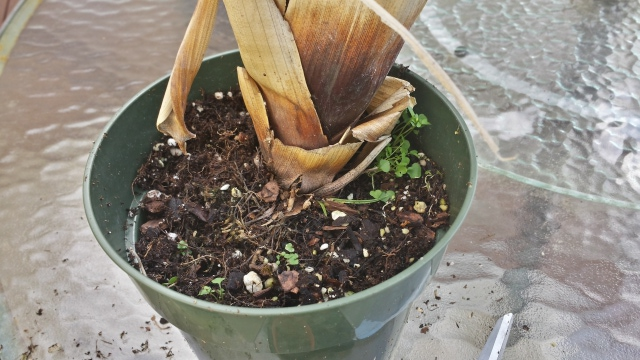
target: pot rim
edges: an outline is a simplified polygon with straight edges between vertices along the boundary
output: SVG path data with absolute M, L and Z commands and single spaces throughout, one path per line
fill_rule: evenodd
M 322 311 L 331 308 L 338 308 L 361 300 L 365 298 L 385 291 L 395 283 L 404 279 L 431 260 L 432 256 L 443 250 L 460 227 L 469 210 L 475 191 L 477 176 L 477 167 L 476 154 L 469 130 L 460 114 L 444 95 L 431 84 L 416 74 L 426 86 L 433 89 L 436 94 L 457 118 L 462 134 L 469 145 L 468 154 L 470 158 L 469 177 L 470 185 L 456 218 L 431 250 L 406 269 L 389 279 L 377 285 L 349 296 L 320 303 L 294 307 L 272 308 L 251 308 L 217 304 L 185 295 L 164 286 L 143 275 L 118 254 L 109 243 L 99 226 L 92 208 L 90 198 L 90 176 L 93 170 L 94 159 L 104 137 L 100 136 L 95 142 L 88 158 L 84 173 L 83 190 L 83 202 L 88 222 L 93 233 L 101 247 L 114 262 L 128 275 L 135 280 L 180 303 L 210 311 L 231 314 L 254 316 L 271 316 L 305 314 Z M 141 96 L 160 83 L 168 79 L 169 73 L 148 85 L 125 103 L 114 115 L 99 134 L 109 133 L 110 129 L 125 110 L 133 104 Z M 237 54 L 238 50 L 232 50 L 206 57 L 202 62 Z

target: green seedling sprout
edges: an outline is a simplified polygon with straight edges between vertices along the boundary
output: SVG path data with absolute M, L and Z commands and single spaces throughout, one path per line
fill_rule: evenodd
M 394 129 L 392 133 L 393 140 L 386 146 L 377 158 L 376 165 L 378 170 L 386 173 L 393 172 L 397 178 L 407 175 L 411 178 L 420 178 L 422 174 L 421 168 L 418 162 L 411 163 L 410 156 L 417 158 L 421 157 L 417 151 L 411 149 L 411 143 L 405 138 L 412 133 L 417 134 L 419 128 L 430 124 L 424 114 L 416 114 L 411 106 L 402 113 L 402 120 Z
M 376 159 L 376 167 L 371 173 L 373 186 L 373 175 L 379 171 L 387 173 L 393 172 L 397 178 L 406 175 L 414 179 L 422 177 L 422 168 L 418 162 L 411 163 L 411 157 L 421 159 L 423 155 L 411 148 L 411 143 L 405 138 L 412 133 L 417 134 L 419 128 L 430 124 L 424 114 L 417 114 L 410 106 L 402 114 L 402 121 L 396 126 L 392 132 L 392 141 L 387 145 Z M 395 199 L 395 192 L 391 190 L 383 191 L 374 187 L 374 190 L 370 191 L 371 199 L 348 199 L 332 198 L 331 200 L 339 203 L 348 204 L 368 204 L 380 201 L 385 203 Z M 326 211 L 322 203 L 321 205 L 326 215 Z
M 349 199 L 331 198 L 332 201 L 345 204 L 352 204 L 357 205 L 374 203 L 378 201 L 386 203 L 395 199 L 395 192 L 392 190 L 383 191 L 383 190 L 376 189 L 369 192 L 371 199 Z
M 189 250 L 187 242 L 184 240 L 180 240 L 177 244 L 177 248 L 179 251 L 181 255 L 185 256 L 189 254 L 190 254 L 191 251 Z
M 213 288 L 207 285 L 203 286 L 199 293 L 198 294 L 199 296 L 210 295 L 214 296 L 216 299 L 216 301 L 220 301 L 224 297 L 225 291 L 221 283 L 226 279 L 221 277 L 217 277 L 210 281 L 212 285 L 217 285 L 218 287 L 217 289 L 213 289 Z
M 285 246 L 285 251 L 284 251 L 277 255 L 277 259 L 276 264 L 280 266 L 280 259 L 284 259 L 287 265 L 290 266 L 299 265 L 299 259 L 298 255 L 295 251 L 293 244 L 289 243 L 288 242 Z
M 178 280 L 178 278 L 177 276 L 173 276 L 175 277 L 171 277 L 166 283 L 163 283 L 163 285 L 169 288 L 170 288 L 176 285 Z

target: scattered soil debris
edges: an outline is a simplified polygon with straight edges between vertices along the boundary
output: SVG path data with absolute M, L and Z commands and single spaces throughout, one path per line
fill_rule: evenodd
M 54 344 L 48 347 L 48 353 L 55 353 L 62 350 L 61 346 L 57 343 Z
M 435 243 L 436 231 L 448 227 L 447 197 L 441 170 L 428 157 L 420 161 L 423 176 L 417 179 L 397 178 L 392 174 L 379 173 L 373 178 L 365 174 L 335 195 L 337 199 L 371 199 L 372 184 L 382 191 L 393 190 L 397 196 L 388 203 L 350 204 L 328 198 L 318 199 L 280 188 L 264 165 L 253 126 L 238 92 L 217 100 L 212 93 L 190 104 L 185 115 L 187 127 L 198 136 L 188 142 L 189 155 L 181 155 L 173 139 L 165 137 L 150 146 L 150 155 L 139 171 L 133 185 L 137 192 L 147 192 L 139 208 L 129 209 L 129 215 L 141 215 L 140 238 L 128 255 L 132 265 L 145 271 L 148 277 L 172 289 L 192 297 L 234 306 L 255 307 L 283 307 L 317 303 L 343 297 L 371 287 L 401 272 L 430 250 Z M 243 278 L 251 273 L 257 274 L 260 284 L 251 285 L 249 292 Z M 421 209 L 413 209 L 419 202 Z
M 150 350 L 149 349 L 149 343 L 147 339 L 145 342 L 140 345 L 140 349 L 132 349 L 132 353 L 135 354 L 136 354 Z
M 165 330 L 170 329 L 170 326 L 161 326 L 163 323 L 162 321 L 164 320 L 164 325 L 165 324 L 169 323 L 168 322 L 162 318 L 160 320 L 160 324 L 157 320 L 155 315 L 152 315 L 151 319 L 154 324 L 161 330 Z
M 162 345 L 161 350 L 166 351 L 165 358 L 172 358 L 174 355 L 173 351 L 172 353 L 172 348 L 169 348 L 165 346 L 163 346 Z
M 26 352 L 22 353 L 19 359 L 22 360 L 29 360 L 33 359 L 32 356 L 33 353 L 38 346 L 38 345 L 33 344 L 32 339 L 31 337 L 30 339 L 30 343 L 28 347 Z
M 96 358 L 101 359 L 105 359 L 110 357 L 111 355 L 111 353 L 106 354 L 106 355 L 101 352 L 102 351 L 98 349 L 98 340 L 96 340 L 95 347 L 95 354 Z

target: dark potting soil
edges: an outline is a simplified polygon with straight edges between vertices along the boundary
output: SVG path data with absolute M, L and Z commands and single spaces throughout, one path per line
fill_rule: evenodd
M 447 199 L 442 173 L 430 159 L 421 162 L 423 178 L 413 179 L 380 173 L 373 177 L 364 174 L 332 198 L 341 199 L 370 199 L 372 184 L 378 189 L 396 191 L 395 199 L 387 203 L 377 202 L 363 205 L 345 204 L 329 199 L 320 199 L 279 188 L 272 175 L 261 161 L 258 142 L 250 119 L 239 93 L 206 94 L 189 106 L 186 115 L 187 127 L 198 136 L 187 143 L 189 155 L 181 155 L 173 140 L 165 137 L 151 149 L 151 154 L 139 170 L 133 186 L 148 191 L 140 206 L 143 221 L 135 253 L 129 253 L 131 263 L 144 269 L 148 277 L 186 295 L 233 306 L 256 307 L 280 307 L 323 302 L 367 289 L 399 273 L 429 251 L 435 243 L 435 230 L 448 225 Z M 252 272 L 260 278 L 247 289 L 245 275 Z

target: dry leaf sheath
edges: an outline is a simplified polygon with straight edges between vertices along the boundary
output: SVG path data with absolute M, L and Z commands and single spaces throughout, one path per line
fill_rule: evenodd
M 246 105 L 254 123 L 264 158 L 282 186 L 288 187 L 299 181 L 302 192 L 324 194 L 336 191 L 353 179 L 368 166 L 382 148 L 403 110 L 416 103 L 410 95 L 414 88 L 405 81 L 386 77 L 403 43 L 402 38 L 381 21 L 380 17 L 358 0 L 223 0 L 246 68 L 238 69 L 239 81 Z M 188 91 L 204 54 L 215 16 L 218 1 L 200 0 L 179 51 L 158 119 L 158 129 L 175 138 L 186 154 L 185 142 L 194 136 L 185 128 L 183 117 Z M 413 23 L 427 0 L 379 0 L 380 5 L 407 28 Z M 362 149 L 353 168 L 338 179 L 334 178 L 360 149 Z
M 213 27 L 218 5 L 218 0 L 200 0 L 197 5 L 184 37 L 176 58 L 167 89 L 165 93 L 156 123 L 158 130 L 173 137 L 177 142 L 183 153 L 187 153 L 186 148 L 186 141 L 196 136 L 188 131 L 184 122 L 184 116 L 187 98 L 190 88 L 202 62 L 203 56 L 208 44 Z

